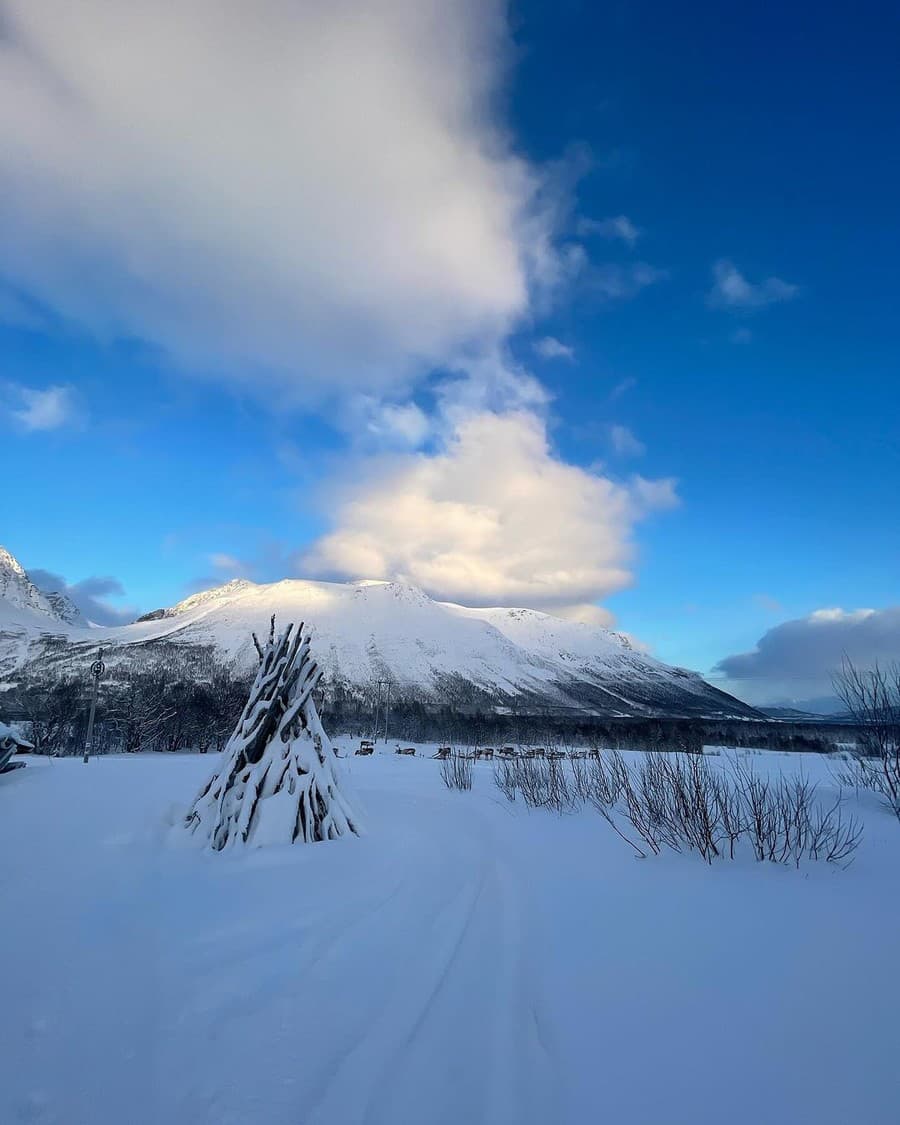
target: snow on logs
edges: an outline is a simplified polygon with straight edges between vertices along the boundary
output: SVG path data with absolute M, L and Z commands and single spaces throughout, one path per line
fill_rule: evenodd
M 242 715 L 221 756 L 221 765 L 199 792 L 185 818 L 185 828 L 216 852 L 232 846 L 324 841 L 361 832 L 359 819 L 343 789 L 335 750 L 323 728 L 312 695 L 322 673 L 311 656 L 309 636 L 291 624 L 276 637 L 274 616 L 265 647 L 252 635 L 259 657 L 259 668 Z

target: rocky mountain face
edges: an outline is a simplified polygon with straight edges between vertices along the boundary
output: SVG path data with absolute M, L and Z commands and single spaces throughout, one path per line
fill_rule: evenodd
M 99 628 L 73 616 L 63 599 L 40 593 L 9 553 L 0 554 L 0 678 L 8 681 L 35 672 L 63 675 L 83 672 L 101 644 L 112 675 L 127 678 L 129 668 L 162 666 L 183 677 L 201 677 L 213 658 L 249 672 L 257 660 L 250 633 L 266 631 L 273 614 L 279 623 L 307 620 L 327 692 L 363 699 L 389 687 L 393 697 L 436 707 L 446 705 L 481 711 L 494 709 L 596 715 L 690 715 L 716 717 L 754 717 L 755 710 L 706 683 L 698 674 L 669 666 L 638 650 L 620 634 L 527 609 L 471 608 L 435 601 L 417 588 L 393 582 L 336 583 L 289 580 L 262 586 L 240 579 L 192 596 L 170 608 L 157 610 L 126 626 Z
M 60 617 L 57 607 L 50 599 L 35 586 L 17 560 L 4 548 L 0 546 L 0 602 L 7 612 L 7 616 L 12 617 L 17 613 L 33 614 L 52 619 Z M 62 595 L 54 595 L 62 599 Z

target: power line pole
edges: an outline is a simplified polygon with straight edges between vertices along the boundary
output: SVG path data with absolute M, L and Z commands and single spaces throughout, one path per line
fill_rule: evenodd
M 377 689 L 375 707 L 373 741 L 377 743 L 379 726 L 378 718 L 380 710 L 382 713 L 384 738 L 386 742 L 390 712 L 391 689 L 395 681 L 390 680 L 378 680 L 373 682 Z
M 372 737 L 373 743 L 377 744 L 378 730 L 378 716 L 381 698 L 381 681 L 375 681 L 375 685 L 377 689 L 375 699 L 375 703 L 373 725 L 373 735 Z
M 98 657 L 91 666 L 91 672 L 93 676 L 93 688 L 84 750 L 83 763 L 88 764 L 90 752 L 93 747 L 93 738 L 96 710 L 98 699 L 100 678 L 105 673 L 105 666 L 102 660 L 103 652 L 101 647 L 98 652 Z

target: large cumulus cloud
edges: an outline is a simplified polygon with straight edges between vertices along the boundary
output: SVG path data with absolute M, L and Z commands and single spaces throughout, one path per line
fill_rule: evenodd
M 31 305 L 103 338 L 137 337 L 182 369 L 252 387 L 272 404 L 324 409 L 350 439 L 354 476 L 338 490 L 329 532 L 306 553 L 308 568 L 330 576 L 407 578 L 437 595 L 472 603 L 521 602 L 597 618 L 594 601 L 632 581 L 633 528 L 649 510 L 673 503 L 672 482 L 606 479 L 560 460 L 546 437 L 546 389 L 509 359 L 509 333 L 535 320 L 549 291 L 587 265 L 583 247 L 553 242 L 566 179 L 518 154 L 501 112 L 511 44 L 502 0 L 83 0 L 0 0 L 0 292 L 24 293 Z M 602 298 L 628 298 L 663 275 L 643 263 L 595 268 L 593 287 Z
M 466 603 L 529 605 L 594 621 L 602 618 L 590 603 L 631 583 L 632 530 L 650 512 L 676 503 L 672 481 L 650 481 L 637 477 L 619 483 L 554 458 L 544 424 L 533 411 L 498 414 L 483 410 L 459 418 L 443 452 L 433 455 L 414 453 L 370 460 L 364 472 L 353 472 L 334 497 L 336 529 L 319 541 L 303 560 L 304 569 L 328 577 L 398 578 L 418 585 L 434 597 Z
M 194 369 L 218 371 L 257 384 L 274 379 L 307 398 L 335 386 L 372 389 L 402 386 L 412 373 L 474 353 L 502 338 L 528 306 L 530 289 L 551 282 L 557 269 L 537 171 L 514 153 L 494 107 L 509 51 L 502 0 L 255 0 L 81 0 L 5 0 L 0 6 L 0 232 L 4 250 L 0 277 L 75 322 L 99 334 L 140 336 Z

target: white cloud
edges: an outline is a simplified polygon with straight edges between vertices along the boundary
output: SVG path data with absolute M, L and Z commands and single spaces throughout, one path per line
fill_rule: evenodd
M 570 273 L 580 248 L 557 257 L 550 244 L 553 205 L 537 170 L 515 154 L 494 110 L 510 52 L 502 0 L 372 0 L 296 0 L 137 0 L 124 6 L 116 0 L 6 0 L 0 70 L 0 235 L 6 279 L 67 319 L 105 337 L 136 336 L 159 346 L 184 366 L 231 375 L 258 389 L 279 383 L 279 401 L 342 390 L 399 393 L 414 377 L 437 366 L 463 363 L 499 342 L 528 307 L 531 292 Z
M 558 460 L 549 447 L 543 416 L 549 395 L 534 376 L 510 363 L 505 342 L 525 318 L 545 312 L 548 293 L 578 276 L 603 299 L 628 298 L 667 275 L 644 262 L 590 267 L 583 245 L 552 243 L 571 189 L 559 168 L 540 170 L 516 153 L 498 109 L 511 53 L 504 0 L 255 0 L 81 0 L 6 0 L 0 62 L 0 225 L 4 281 L 64 322 L 106 338 L 146 340 L 186 370 L 240 382 L 276 405 L 338 399 L 328 417 L 379 455 L 349 455 L 360 476 L 339 495 L 334 528 L 308 555 L 319 572 L 370 577 L 403 576 L 443 597 L 580 608 L 629 582 L 632 528 L 649 510 L 675 502 L 671 482 L 614 482 Z M 417 381 L 441 371 L 432 418 L 410 398 Z M 633 242 L 631 228 L 619 223 L 615 237 Z
M 559 358 L 573 360 L 575 356 L 574 348 L 551 336 L 546 336 L 534 342 L 534 351 L 542 358 L 547 359 Z
M 713 265 L 713 285 L 707 299 L 711 306 L 745 310 L 752 310 L 793 299 L 799 293 L 799 287 L 775 277 L 769 277 L 756 284 L 749 282 L 731 261 L 722 258 Z
M 591 603 L 568 606 L 556 607 L 554 611 L 555 615 L 570 620 L 595 627 L 610 628 L 615 622 L 613 614 L 604 607 Z
M 577 232 L 580 236 L 599 235 L 604 238 L 622 241 L 630 247 L 634 246 L 641 234 L 640 230 L 626 215 L 619 215 L 614 217 L 598 220 L 583 218 L 578 221 Z
M 482 411 L 461 418 L 442 453 L 387 456 L 359 465 L 333 498 L 334 529 L 317 542 L 302 560 L 303 569 L 319 575 L 346 578 L 392 578 L 416 584 L 435 597 L 470 604 L 524 605 L 598 619 L 605 611 L 585 606 L 631 583 L 632 529 L 648 512 L 676 503 L 672 481 L 643 481 L 642 477 L 620 484 L 554 458 L 543 421 L 532 411 L 501 415 Z
M 432 430 L 432 419 L 414 402 L 390 402 L 368 395 L 357 395 L 352 398 L 338 421 L 355 444 L 379 448 L 418 448 L 428 439 Z
M 633 433 L 628 427 L 614 423 L 609 430 L 609 437 L 613 450 L 617 455 L 625 457 L 632 456 L 642 456 L 646 451 L 646 447 Z
M 516 365 L 503 351 L 497 350 L 469 363 L 465 371 L 440 383 L 436 389 L 438 405 L 435 427 L 447 439 L 452 437 L 453 429 L 472 415 L 484 412 L 501 413 L 523 411 L 542 412 L 550 403 L 550 395 L 541 383 L 525 369 Z
M 224 553 L 213 553 L 208 556 L 209 563 L 217 570 L 235 576 L 239 576 L 244 574 L 246 569 L 244 563 L 234 556 Z
M 389 403 L 381 405 L 377 418 L 369 422 L 370 429 L 379 434 L 383 434 L 394 440 L 416 448 L 425 441 L 430 431 L 430 422 L 423 410 L 414 403 L 396 404 Z
M 886 665 L 900 661 L 900 606 L 881 609 L 867 608 L 847 611 L 841 608 L 821 608 L 802 618 L 784 622 L 767 631 L 752 651 L 725 657 L 716 668 L 744 696 L 758 702 L 787 698 L 819 697 L 831 694 L 832 678 L 840 669 L 843 658 L 847 656 L 859 667 L 864 669 L 879 663 Z
M 92 576 L 70 585 L 60 574 L 40 568 L 28 568 L 28 576 L 35 585 L 46 593 L 59 593 L 69 599 L 87 620 L 102 625 L 120 625 L 134 621 L 140 611 L 134 606 L 117 606 L 110 603 L 109 597 L 122 599 L 125 595 L 125 589 L 117 578 L 109 576 Z
M 54 430 L 76 423 L 81 417 L 74 389 L 66 385 L 56 385 L 43 389 L 34 388 L 8 382 L 0 386 L 3 401 L 0 405 L 16 426 L 28 433 Z

